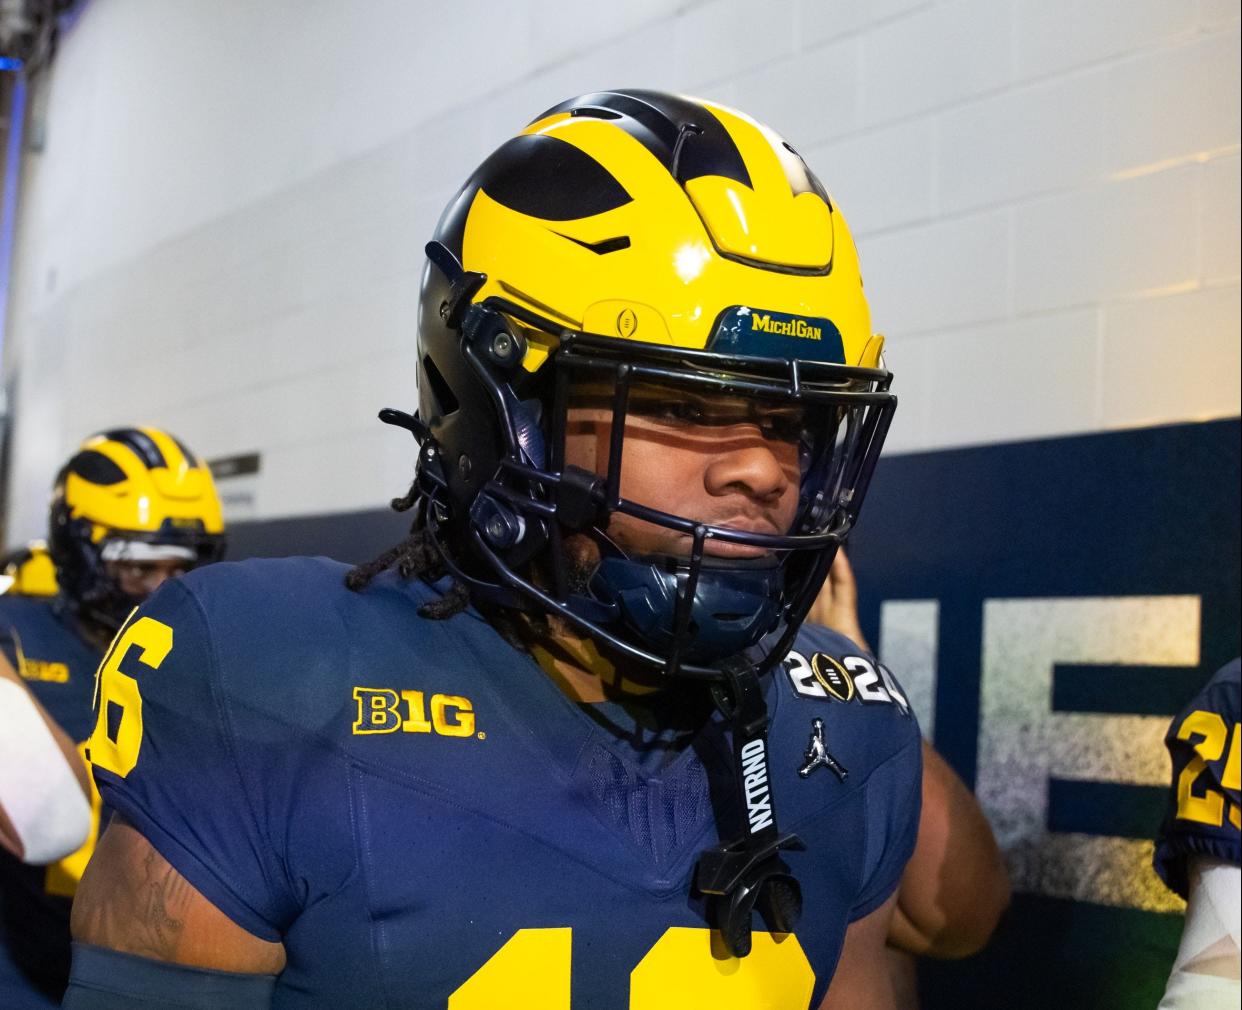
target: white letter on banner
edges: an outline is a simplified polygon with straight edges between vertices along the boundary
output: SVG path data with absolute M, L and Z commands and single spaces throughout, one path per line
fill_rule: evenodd
M 934 740 L 935 701 L 936 697 L 939 608 L 939 600 L 892 600 L 881 603 L 879 656 L 884 665 L 894 673 L 919 722 L 922 735 L 929 741 Z
M 1050 777 L 1167 787 L 1171 773 L 1163 741 L 1170 717 L 1052 712 L 1053 664 L 1178 666 L 1191 667 L 1199 664 L 1200 600 L 1197 596 L 1137 597 L 987 600 L 984 605 L 981 704 L 976 793 L 1007 857 L 1015 889 L 1114 906 L 1166 911 L 1181 908 L 1182 902 L 1165 889 L 1150 867 L 1154 841 L 1047 831 Z

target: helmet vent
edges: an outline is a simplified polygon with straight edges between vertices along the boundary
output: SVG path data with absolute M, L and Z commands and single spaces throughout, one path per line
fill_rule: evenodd
M 602 256 L 612 252 L 615 252 L 630 248 L 631 242 L 629 236 L 619 236 L 602 240 L 597 242 L 590 242 L 567 235 L 560 235 L 563 237 L 590 251 Z
M 457 411 L 460 403 L 429 354 L 423 357 L 423 365 L 432 394 L 436 402 L 440 416 L 446 416 Z
M 104 433 L 106 438 L 120 443 L 126 446 L 145 464 L 148 469 L 166 468 L 168 464 L 156 442 L 144 432 L 138 429 L 130 428 L 109 431 Z
M 126 478 L 125 472 L 113 461 L 101 453 L 91 450 L 79 452 L 70 462 L 68 468 L 70 472 L 93 484 L 100 485 L 111 485 L 123 482 Z
M 575 117 L 580 117 L 593 118 L 607 120 L 614 120 L 622 118 L 621 114 L 613 110 L 597 107 L 583 107 L 574 109 L 569 113 Z

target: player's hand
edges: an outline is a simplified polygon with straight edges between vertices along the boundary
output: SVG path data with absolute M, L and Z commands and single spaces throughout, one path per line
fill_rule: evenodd
M 824 626 L 848 637 L 863 649 L 870 652 L 870 647 L 863 634 L 858 619 L 857 587 L 853 572 L 844 549 L 839 549 L 828 577 L 818 597 L 809 612 L 807 620 Z

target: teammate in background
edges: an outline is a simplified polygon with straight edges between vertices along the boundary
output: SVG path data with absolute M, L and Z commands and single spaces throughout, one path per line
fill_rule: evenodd
M 51 597 L 58 593 L 54 564 L 48 551 L 45 541 L 36 540 L 24 547 L 11 552 L 0 559 L 0 592 L 18 596 Z
M 90 743 L 96 781 L 117 812 L 84 878 L 74 909 L 75 959 L 66 1008 L 118 1007 L 142 992 L 145 1006 L 555 1008 L 892 1008 L 882 950 L 919 817 L 919 729 L 896 682 L 838 634 L 801 625 L 859 508 L 895 404 L 870 323 L 853 242 L 841 216 L 794 149 L 756 122 L 723 106 L 649 91 L 587 95 L 550 110 L 487 159 L 447 208 L 427 253 L 420 332 L 420 417 L 384 411 L 421 443 L 417 478 L 397 507 L 416 517 L 407 540 L 353 572 L 322 559 L 263 560 L 214 567 L 166 586 L 126 625 L 101 669 L 99 719 Z M 830 699 L 805 668 L 858 684 L 852 701 Z M 806 769 L 809 739 L 835 760 Z
M 221 556 L 223 544 L 220 506 L 207 467 L 173 437 L 153 428 L 130 428 L 99 434 L 85 441 L 54 479 L 47 547 L 61 591 L 53 596 L 32 594 L 29 561 L 18 571 L 18 580 L 0 600 L 0 692 L 12 696 L 23 682 L 55 735 L 57 761 L 27 713 L 24 739 L 0 744 L 10 774 L 24 766 L 26 791 L 43 800 L 64 791 L 63 750 L 87 783 L 82 751 L 91 726 L 95 673 L 111 637 L 133 608 L 166 579 Z M 37 859 L 49 866 L 22 865 L 15 856 L 0 853 L 0 1007 L 10 1010 L 58 1005 L 69 976 L 69 904 L 96 837 L 99 796 L 92 791 L 82 838 L 70 846 L 64 837 L 44 846 Z M 70 853 L 50 851 L 68 846 Z
M 1197 697 L 1173 720 L 1165 741 L 1172 760 L 1172 782 L 1167 811 L 1157 842 L 1153 866 L 1167 885 L 1188 902 L 1181 941 L 1160 1009 L 1169 1010 L 1236 1010 L 1242 996 L 1242 959 L 1239 942 L 1240 895 L 1242 880 L 1240 769 L 1240 661 L 1236 659 L 1219 670 Z
M 902 1010 L 912 1010 L 919 1005 L 914 955 L 954 960 L 979 952 L 988 942 L 1009 902 L 1011 889 L 1005 864 L 990 827 L 972 793 L 929 743 L 923 741 L 922 803 L 916 848 L 904 871 L 888 940 L 894 984 Z M 828 579 L 808 618 L 845 635 L 874 656 L 858 622 L 857 583 L 844 549 L 837 554 Z

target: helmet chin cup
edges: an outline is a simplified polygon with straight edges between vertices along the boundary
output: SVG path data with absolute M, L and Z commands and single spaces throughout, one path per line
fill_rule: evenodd
M 785 570 L 775 563 L 766 566 L 700 565 L 684 641 L 677 642 L 679 601 L 684 594 L 693 562 L 667 562 L 609 557 L 602 561 L 589 584 L 594 596 L 620 617 L 628 629 L 658 652 L 677 653 L 691 663 L 709 663 L 741 653 L 758 643 L 779 621 Z

